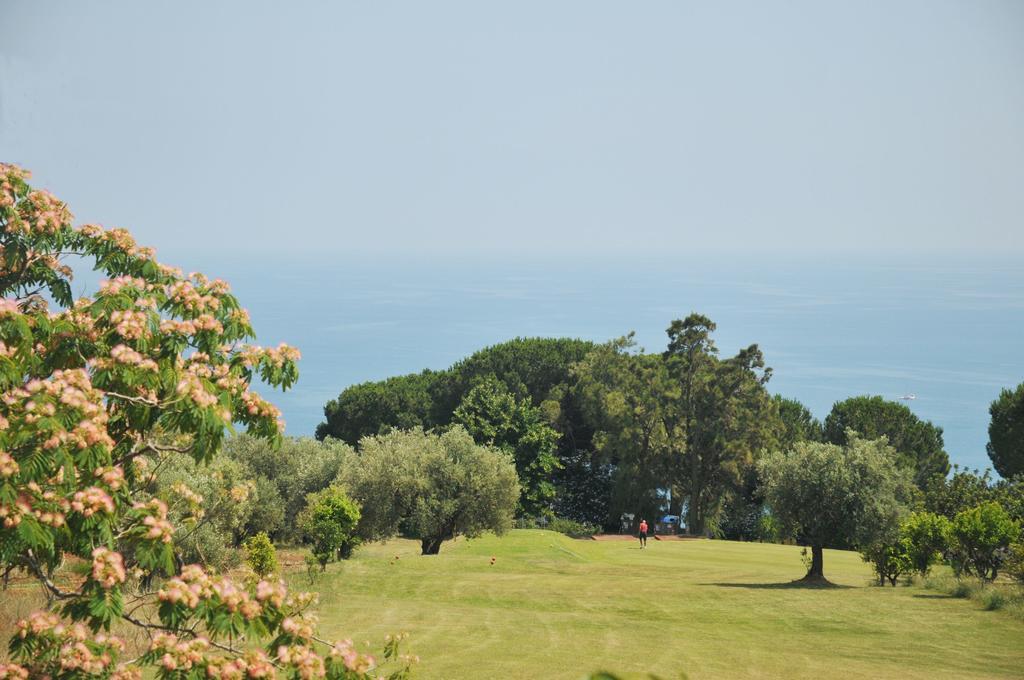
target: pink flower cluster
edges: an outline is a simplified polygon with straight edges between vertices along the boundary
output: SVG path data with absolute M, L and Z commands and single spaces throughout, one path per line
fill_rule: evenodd
M 32 516 L 41 523 L 55 528 L 65 525 L 65 513 L 69 511 L 70 505 L 66 499 L 60 498 L 52 489 L 44 491 L 36 482 L 30 482 L 22 488 L 13 505 L 0 505 L 0 518 L 3 518 L 3 525 L 7 528 L 19 525 L 24 516 Z
M 0 663 L 0 680 L 26 680 L 30 677 L 28 669 L 16 664 L 10 664 Z
M 174 282 L 166 287 L 166 295 L 170 300 L 192 312 L 198 314 L 214 311 L 220 308 L 220 299 L 214 294 L 202 294 L 192 282 L 183 280 Z
M 63 634 L 66 628 L 57 614 L 43 611 L 35 611 L 29 615 L 28 619 L 20 619 L 17 624 L 19 638 L 25 639 L 30 635 L 40 635 L 44 633 L 51 633 L 55 635 L 59 635 Z
M 244 364 L 249 367 L 254 367 L 264 359 L 273 366 L 280 368 L 288 361 L 297 361 L 301 359 L 301 354 L 299 350 L 282 342 L 277 348 L 265 348 L 253 346 L 248 346 L 241 349 L 240 354 L 242 356 Z
M 8 314 L 20 314 L 21 310 L 17 300 L 6 298 L 2 298 L 0 301 L 0 316 Z
M 351 640 L 347 639 L 336 643 L 332 648 L 330 652 L 331 657 L 336 660 L 340 660 L 349 671 L 364 674 L 368 672 L 377 664 L 374 656 L 358 654 Z
M 124 651 L 126 645 L 119 638 L 100 632 L 91 637 L 88 628 L 80 623 L 66 625 L 56 614 L 38 611 L 17 623 L 18 633 L 20 638 L 38 637 L 52 641 L 60 646 L 59 657 L 60 668 L 71 676 L 90 675 L 104 676 L 110 672 L 115 657 Z M 15 665 L 0 665 L 0 678 L 26 678 L 31 676 L 29 669 Z M 141 680 L 140 671 L 122 666 L 109 675 L 113 680 Z
M 7 478 L 17 474 L 19 470 L 19 465 L 9 453 L 0 450 L 0 477 Z
M 101 294 L 115 295 L 121 292 L 122 290 L 133 289 L 138 292 L 145 292 L 150 288 L 144 279 L 128 276 L 120 276 L 113 279 L 101 282 L 100 287 Z M 84 232 L 85 227 L 81 228 Z
M 191 372 L 186 372 L 177 385 L 176 391 L 179 395 L 189 397 L 199 408 L 207 408 L 217 404 L 218 399 L 207 390 L 198 376 Z
M 158 371 L 158 366 L 154 360 L 145 357 L 140 353 L 122 343 L 112 348 L 110 352 L 110 356 L 115 362 L 136 367 L 143 370 Z
M 142 523 L 147 529 L 144 537 L 149 540 L 159 540 L 165 543 L 171 543 L 175 527 L 167 519 L 167 505 L 158 499 L 153 499 L 145 503 L 137 503 L 133 505 L 133 509 L 143 511 L 144 515 Z
M 149 323 L 150 316 L 146 311 L 123 310 L 115 310 L 110 315 L 110 319 L 114 326 L 117 333 L 123 337 L 129 339 L 140 339 L 149 336 L 150 332 Z
M 73 218 L 66 205 L 47 191 L 33 189 L 19 206 L 20 214 L 9 220 L 9 228 L 13 231 L 28 234 L 34 233 L 38 234 L 51 235 L 69 227 Z
M 232 659 L 228 658 L 210 659 L 206 668 L 207 677 L 222 680 L 242 680 L 246 678 L 276 678 L 275 666 L 262 650 L 250 650 L 244 657 Z
M 297 615 L 284 618 L 280 625 L 282 631 L 294 637 L 309 641 L 314 637 L 317 622 L 316 618 L 311 615 Z
M 93 471 L 94 477 L 101 480 L 112 490 L 116 490 L 120 489 L 124 482 L 124 472 L 122 468 L 118 466 L 110 466 L 106 467 L 100 467 Z
M 293 667 L 298 677 L 304 680 L 311 680 L 315 678 L 323 678 L 327 674 L 323 658 L 316 654 L 311 647 L 304 645 L 293 645 L 289 646 L 281 645 L 277 651 L 277 658 L 283 664 Z
M 120 228 L 105 230 L 98 225 L 85 225 L 79 229 L 79 232 L 86 236 L 107 242 L 128 255 L 139 257 L 145 259 L 152 259 L 155 255 L 155 251 L 151 248 L 139 247 L 134 239 L 127 230 Z
M 189 670 L 203 662 L 210 647 L 209 641 L 204 637 L 198 637 L 193 639 L 182 641 L 176 635 L 160 633 L 155 636 L 149 648 L 151 652 L 163 653 L 160 664 L 167 671 L 182 670 Z
M 257 394 L 253 392 L 247 391 L 241 395 L 241 399 L 246 410 L 250 416 L 255 416 L 273 419 L 280 418 L 280 410 L 276 407 L 263 399 Z
M 276 608 L 281 608 L 284 604 L 287 593 L 287 589 L 283 581 L 272 582 L 264 580 L 260 580 L 256 587 L 256 600 L 262 603 L 268 603 Z
M 30 172 L 12 164 L 0 163 L 0 208 L 7 208 L 12 207 L 16 204 L 17 198 L 16 184 L 25 182 L 31 176 Z
M 70 504 L 71 509 L 87 517 L 100 513 L 113 514 L 115 510 L 115 505 L 113 500 L 109 494 L 104 490 L 96 486 L 92 486 L 75 493 Z
M 126 575 L 122 554 L 103 547 L 98 547 L 92 551 L 93 560 L 92 573 L 92 578 L 98 582 L 103 589 L 109 589 L 125 581 Z
M 253 619 L 263 612 L 259 602 L 251 599 L 248 592 L 238 587 L 234 582 L 227 578 L 211 576 L 198 565 L 189 565 L 184 568 L 180 576 L 169 580 L 158 593 L 158 599 L 176 604 L 180 603 L 189 609 L 195 609 L 203 601 L 208 601 L 216 598 L 231 612 L 239 612 L 247 619 Z

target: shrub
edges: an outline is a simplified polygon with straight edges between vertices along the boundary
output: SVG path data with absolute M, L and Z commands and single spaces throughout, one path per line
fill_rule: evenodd
M 901 525 L 900 532 L 907 554 L 910 569 L 924 576 L 928 574 L 931 566 L 947 548 L 950 529 L 950 522 L 943 516 L 928 512 L 915 512 L 908 516 Z
M 594 534 L 598 533 L 599 529 L 596 525 L 564 518 L 554 518 L 548 524 L 549 529 L 566 535 L 575 538 L 581 538 L 593 536 Z
M 276 556 L 276 551 L 266 532 L 259 532 L 245 542 L 246 562 L 256 575 L 262 578 L 277 571 L 278 567 Z
M 306 509 L 299 515 L 299 525 L 307 541 L 311 543 L 312 554 L 317 560 L 322 571 L 326 569 L 327 564 L 339 558 L 348 558 L 356 546 L 355 530 L 360 518 L 360 506 L 348 497 L 340 487 L 334 486 L 308 496 Z
M 884 586 L 887 579 L 894 587 L 900 576 L 910 572 L 912 568 L 912 564 L 905 540 L 895 539 L 888 541 L 881 541 L 868 545 L 861 552 L 863 560 L 871 564 L 879 581 L 879 585 Z
M 1001 589 L 989 587 L 982 590 L 979 599 L 986 610 L 998 610 L 1004 607 L 1008 601 L 1008 597 Z
M 1010 544 L 1020 537 L 1020 525 L 1012 519 L 1001 505 L 993 501 L 989 501 L 957 514 L 952 524 L 951 535 L 955 543 L 952 551 L 955 570 L 974 574 L 984 580 L 991 581 L 995 579 L 1008 551 Z

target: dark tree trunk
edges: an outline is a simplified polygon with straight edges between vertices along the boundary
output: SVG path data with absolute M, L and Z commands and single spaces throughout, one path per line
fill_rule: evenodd
M 810 579 L 824 579 L 823 570 L 823 547 L 815 545 L 816 546 L 812 546 L 812 561 L 811 566 L 805 578 Z
M 439 538 L 432 537 L 421 539 L 421 555 L 435 555 L 439 554 L 440 549 L 443 539 Z

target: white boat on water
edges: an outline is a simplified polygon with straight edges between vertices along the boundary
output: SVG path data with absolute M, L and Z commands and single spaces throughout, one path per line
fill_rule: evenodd
M 908 401 L 917 399 L 916 394 L 912 393 L 911 393 L 904 395 L 900 397 L 901 400 L 905 400 Z

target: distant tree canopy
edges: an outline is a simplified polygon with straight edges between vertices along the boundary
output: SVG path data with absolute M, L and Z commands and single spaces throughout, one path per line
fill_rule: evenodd
M 453 421 L 463 426 L 476 442 L 490 446 L 506 453 L 515 463 L 521 486 L 519 514 L 525 517 L 537 517 L 550 515 L 552 502 L 555 496 L 555 487 L 552 481 L 552 472 L 561 467 L 556 452 L 559 435 L 544 419 L 540 409 L 531 405 L 528 398 L 517 400 L 495 376 L 489 375 L 470 390 L 454 413 Z
M 803 441 L 824 441 L 823 425 L 811 413 L 803 404 L 796 400 L 776 395 L 774 400 L 781 422 L 782 428 L 779 441 L 779 448 L 784 451 L 789 450 L 797 443 Z
M 389 378 L 378 382 L 367 382 L 349 387 L 324 407 L 326 420 L 317 427 L 316 438 L 322 440 L 328 437 L 338 439 L 354 446 L 363 437 L 383 433 L 391 429 L 407 429 L 415 427 L 431 427 L 439 422 L 435 414 L 435 388 L 442 373 L 426 370 L 421 373 Z
M 325 420 L 316 431 L 319 440 L 339 439 L 355 447 L 362 438 L 416 428 L 439 433 L 458 424 L 479 444 L 499 450 L 514 462 L 521 488 L 517 511 L 520 517 L 561 517 L 618 530 L 627 516 L 655 518 L 661 513 L 684 515 L 689 533 L 750 539 L 775 536 L 775 525 L 764 521 L 767 511 L 758 485 L 757 462 L 768 451 L 788 452 L 804 442 L 829 442 L 846 447 L 848 427 L 867 440 L 887 436 L 896 463 L 909 470 L 921 488 L 950 470 L 940 428 L 916 417 L 906 406 L 876 397 L 857 397 L 837 403 L 823 424 L 802 403 L 767 392 L 771 371 L 760 348 L 754 343 L 729 356 L 721 357 L 714 340 L 715 322 L 696 313 L 669 323 L 664 351 L 649 354 L 637 348 L 631 335 L 602 345 L 575 339 L 522 338 L 485 348 L 444 370 L 419 373 L 351 386 L 325 406 Z
M 1005 478 L 1024 474 L 1024 382 L 1012 390 L 1004 389 L 990 407 L 991 422 L 989 428 L 989 441 L 987 445 L 987 452 L 997 472 Z
M 906 405 L 886 400 L 879 396 L 857 396 L 836 403 L 824 422 L 825 441 L 842 446 L 848 442 L 847 432 L 852 430 L 862 437 L 872 439 L 885 436 L 895 451 L 901 465 L 913 471 L 914 481 L 923 490 L 933 477 L 947 475 L 950 469 L 949 457 L 944 448 L 942 428 L 920 419 Z
M 317 439 L 337 438 L 354 446 L 364 437 L 408 428 L 442 429 L 454 423 L 462 423 L 479 444 L 492 444 L 514 456 L 523 486 L 520 514 L 542 515 L 554 512 L 573 519 L 602 524 L 607 521 L 607 505 L 599 494 L 607 492 L 607 470 L 592 458 L 592 429 L 584 419 L 572 387 L 571 367 L 596 347 L 595 343 L 574 339 L 521 338 L 483 349 L 443 371 L 429 371 L 351 386 L 324 407 L 326 419 L 317 429 Z

